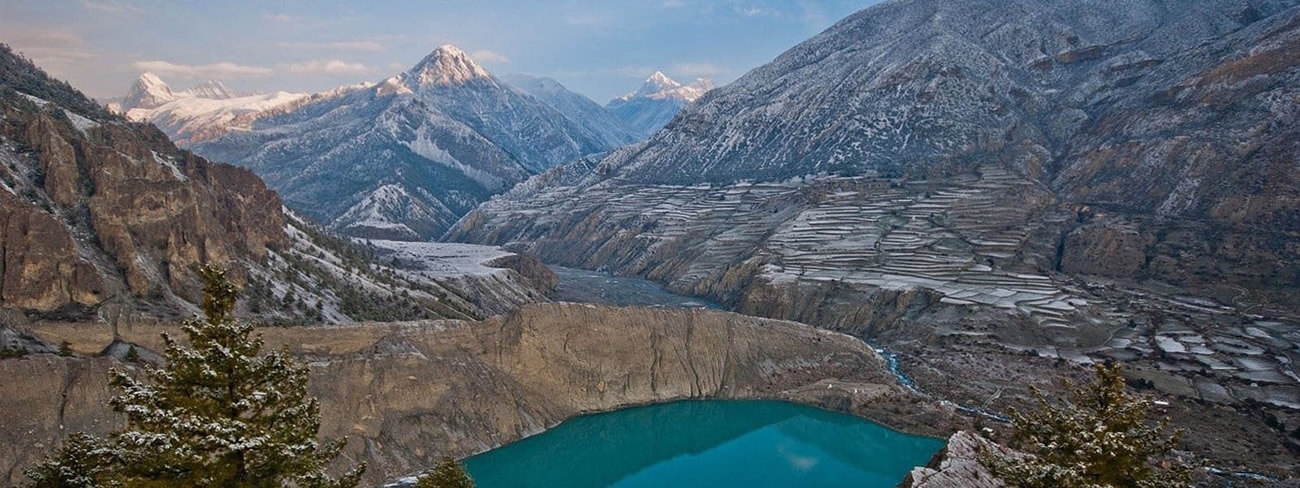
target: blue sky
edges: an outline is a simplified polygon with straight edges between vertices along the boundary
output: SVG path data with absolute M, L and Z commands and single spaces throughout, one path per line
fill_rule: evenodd
M 601 103 L 632 89 L 657 69 L 683 82 L 705 75 L 720 83 L 728 82 L 876 0 L 576 0 L 452 1 L 416 0 L 351 2 L 295 0 L 237 1 L 152 0 L 0 0 L 0 39 L 32 58 L 49 71 L 95 97 L 121 96 L 141 70 L 153 70 L 178 89 L 212 77 L 239 91 L 318 91 L 349 83 L 379 80 L 408 68 L 437 46 L 449 43 L 462 47 L 495 74 L 518 73 L 549 76 Z

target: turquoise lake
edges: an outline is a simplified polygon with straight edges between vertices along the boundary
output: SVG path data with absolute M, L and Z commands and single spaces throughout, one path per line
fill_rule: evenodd
M 543 433 L 467 459 L 465 463 L 479 488 L 576 488 L 599 487 L 637 488 L 664 487 L 822 487 L 893 488 L 914 466 L 923 465 L 943 446 L 943 441 L 900 433 L 857 417 L 784 402 L 760 401 L 682 401 L 577 417 Z

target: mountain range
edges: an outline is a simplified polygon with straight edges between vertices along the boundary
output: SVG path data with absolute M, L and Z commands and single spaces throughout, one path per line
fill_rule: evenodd
M 362 88 L 366 85 L 346 86 L 327 92 L 315 94 L 280 92 L 261 94 L 237 95 L 226 88 L 220 81 L 209 80 L 185 90 L 174 90 L 157 75 L 147 72 L 140 75 L 123 98 L 107 103 L 108 109 L 133 121 L 153 123 L 176 143 L 183 146 L 214 138 L 233 130 L 247 130 L 257 118 L 280 111 L 286 111 L 311 101 L 334 97 L 351 90 Z
M 348 235 L 397 239 L 425 239 L 436 237 L 477 204 L 534 174 L 585 155 L 609 151 L 632 140 L 619 125 L 609 125 L 606 116 L 574 101 L 578 96 L 551 81 L 536 96 L 510 86 L 481 67 L 459 48 L 448 45 L 435 50 L 409 70 L 376 84 L 255 120 L 249 130 L 230 133 L 192 146 L 195 151 L 211 158 L 247 167 L 259 174 L 293 206 Z

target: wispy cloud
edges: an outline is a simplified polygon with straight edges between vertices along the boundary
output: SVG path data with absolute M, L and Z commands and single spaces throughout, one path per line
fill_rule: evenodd
M 682 76 L 697 77 L 704 77 L 720 75 L 730 71 L 725 67 L 714 63 L 704 62 L 698 63 L 679 63 L 672 66 L 671 71 L 675 74 Z
M 299 21 L 299 17 L 294 16 L 286 14 L 263 14 L 262 18 L 267 21 L 271 22 L 280 23 L 291 23 Z
M 481 62 L 486 62 L 504 64 L 510 63 L 510 59 L 505 55 L 489 50 L 477 50 L 469 54 L 472 58 Z
M 733 5 L 733 11 L 742 16 L 749 17 L 776 17 L 781 15 L 781 13 L 774 9 L 765 8 L 749 5 Z
M 6 40 L 18 51 L 42 64 L 69 63 L 86 61 L 95 57 L 83 38 L 73 34 L 55 30 L 15 30 L 6 35 L 12 36 Z
M 140 70 L 169 75 L 185 76 L 199 78 L 221 78 L 228 79 L 233 78 L 263 76 L 272 74 L 273 70 L 265 67 L 241 65 L 230 62 L 222 62 L 198 65 L 179 64 L 158 60 L 150 61 L 135 61 L 132 66 Z
M 117 15 L 130 14 L 137 14 L 142 12 L 140 8 L 118 1 L 97 1 L 85 0 L 81 3 L 86 9 L 104 13 Z
M 374 69 L 361 63 L 353 63 L 340 60 L 335 59 L 331 60 L 313 60 L 304 62 L 288 64 L 286 67 L 289 72 L 301 74 L 327 74 L 331 75 L 352 74 L 366 74 L 374 72 Z
M 384 50 L 384 45 L 379 42 L 370 40 L 356 40 L 352 41 L 335 41 L 313 42 L 300 41 L 288 42 L 281 42 L 277 44 L 280 48 L 293 49 L 327 50 L 346 51 L 380 51 Z

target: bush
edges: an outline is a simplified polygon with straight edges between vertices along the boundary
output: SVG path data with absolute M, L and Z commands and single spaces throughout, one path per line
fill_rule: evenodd
M 1155 488 L 1187 486 L 1192 470 L 1179 460 L 1170 460 L 1170 455 L 1177 445 L 1180 433 L 1164 434 L 1169 422 L 1166 418 L 1151 426 L 1146 420 L 1151 404 L 1150 398 L 1128 394 L 1119 366 L 1098 364 L 1095 382 L 1076 388 L 1067 383 L 1071 398 L 1058 404 L 1048 401 L 1040 390 L 1032 390 L 1040 409 L 1027 414 L 1011 410 L 1015 439 L 1030 456 L 1024 459 L 1010 460 L 987 458 L 982 461 L 1010 486 L 1029 488 Z

